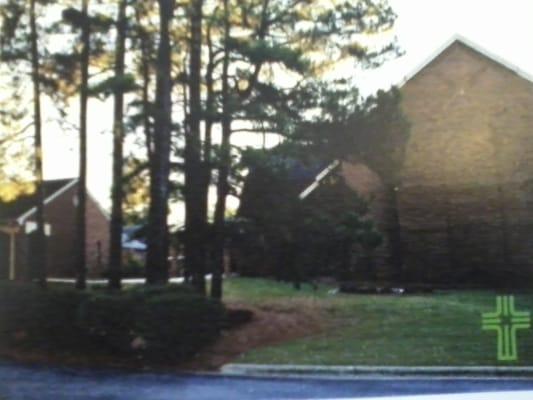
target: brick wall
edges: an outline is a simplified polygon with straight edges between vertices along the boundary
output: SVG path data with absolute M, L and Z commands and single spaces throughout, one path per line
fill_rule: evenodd
M 533 277 L 533 247 L 530 243 L 533 233 L 533 134 L 533 84 L 457 41 L 404 86 L 402 106 L 412 125 L 398 199 L 404 249 L 406 270 L 412 279 L 440 282 L 484 282 L 521 281 Z
M 108 261 L 109 243 L 109 220 L 107 216 L 93 197 L 88 193 L 87 202 L 87 215 L 86 219 L 87 227 L 87 241 L 86 246 L 87 256 L 87 263 L 91 276 L 100 275 L 106 267 Z
M 76 195 L 77 185 L 75 185 L 68 190 L 56 199 L 45 206 L 45 221 L 51 225 L 51 235 L 48 239 L 47 244 L 48 276 L 74 276 L 75 251 L 76 229 L 76 219 L 74 199 Z
M 74 185 L 51 202 L 45 206 L 45 222 L 51 225 L 51 234 L 47 242 L 47 261 L 48 276 L 57 277 L 74 277 L 75 271 L 76 215 L 75 199 L 77 194 L 77 185 Z M 109 237 L 109 223 L 106 216 L 92 197 L 88 195 L 87 200 L 86 235 L 86 249 L 88 276 L 92 277 L 99 276 L 107 261 Z M 27 246 L 23 236 L 19 235 L 19 259 L 22 264 L 27 260 L 26 250 Z M 23 264 L 22 271 L 26 268 Z

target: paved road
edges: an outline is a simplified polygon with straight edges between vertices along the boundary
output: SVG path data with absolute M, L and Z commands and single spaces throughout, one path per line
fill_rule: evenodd
M 221 376 L 195 376 L 167 374 L 143 373 L 125 373 L 112 370 L 97 370 L 37 367 L 0 363 L 0 398 L 11 400 L 76 400 L 80 399 L 97 400 L 222 400 L 313 399 L 371 397 L 397 395 L 444 393 L 528 390 L 533 390 L 533 381 L 515 380 L 469 380 L 385 379 L 332 380 L 286 379 L 264 379 Z

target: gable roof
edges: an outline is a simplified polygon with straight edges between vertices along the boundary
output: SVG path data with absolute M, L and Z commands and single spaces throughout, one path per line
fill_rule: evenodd
M 28 217 L 32 215 L 35 211 L 36 193 L 27 195 L 23 195 L 12 201 L 8 202 L 0 202 L 0 220 L 16 220 L 20 224 L 24 222 Z M 72 178 L 70 179 L 48 180 L 43 182 L 45 198 L 44 204 L 48 204 L 67 190 L 76 184 L 78 180 L 77 178 Z
M 455 34 L 446 41 L 407 74 L 398 86 L 401 87 L 414 77 L 437 58 L 446 50 L 456 42 L 460 43 L 489 59 L 528 81 L 533 83 L 533 75 L 530 74 L 522 70 L 517 66 L 483 47 L 471 40 L 459 34 Z
M 533 83 L 533 75 L 522 70 L 514 64 L 490 51 L 471 40 L 459 34 L 454 34 L 426 58 L 408 73 L 398 85 L 399 87 L 403 86 L 437 58 L 446 50 L 455 43 L 460 43 L 507 69 L 513 73 L 530 82 Z M 299 196 L 300 200 L 304 199 L 312 193 L 319 185 L 321 180 L 328 176 L 339 164 L 339 160 L 335 160 L 315 177 L 314 181 L 301 192 Z
M 328 176 L 331 172 L 337 168 L 340 164 L 339 160 L 335 160 L 332 162 L 317 175 L 315 176 L 314 181 L 301 192 L 298 196 L 300 200 L 304 200 L 306 198 L 318 188 L 322 180 Z

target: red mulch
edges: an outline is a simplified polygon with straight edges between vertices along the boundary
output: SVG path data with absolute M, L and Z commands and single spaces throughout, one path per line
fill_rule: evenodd
M 239 356 L 248 351 L 254 349 L 296 339 L 315 334 L 321 331 L 324 325 L 318 312 L 313 313 L 288 309 L 261 308 L 248 306 L 247 309 L 251 310 L 254 314 L 252 321 L 232 330 L 225 331 L 222 336 L 214 345 L 210 346 L 197 355 L 191 362 L 187 363 L 186 368 L 193 370 L 216 370 L 225 364 L 236 360 Z M 246 306 L 233 304 L 240 309 Z

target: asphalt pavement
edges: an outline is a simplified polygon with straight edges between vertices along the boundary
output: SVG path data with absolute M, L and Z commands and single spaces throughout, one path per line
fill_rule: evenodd
M 448 378 L 444 379 L 424 378 L 397 378 L 320 379 L 298 378 L 261 378 L 215 375 L 189 375 L 185 374 L 125 372 L 109 369 L 80 369 L 22 365 L 5 362 L 0 364 L 0 398 L 8 400 L 75 400 L 80 399 L 97 400 L 216 400 L 323 399 L 339 399 L 406 395 L 504 391 L 533 390 L 533 380 L 517 379 L 472 379 Z

